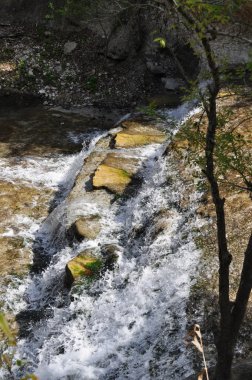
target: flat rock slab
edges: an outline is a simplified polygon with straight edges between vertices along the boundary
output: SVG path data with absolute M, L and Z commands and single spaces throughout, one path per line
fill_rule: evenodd
M 165 137 L 167 137 L 166 136 L 165 132 L 160 129 L 156 126 L 155 125 L 145 124 L 134 121 L 123 121 L 121 125 L 128 133 L 137 134 L 157 135 L 161 135 Z
M 125 191 L 127 187 L 132 181 L 133 177 L 137 172 L 141 166 L 142 162 L 141 158 L 131 157 L 126 154 L 112 152 L 107 155 L 105 159 L 97 169 L 93 178 L 93 186 L 96 188 L 105 188 L 114 193 L 121 194 Z
M 162 143 L 166 141 L 167 137 L 165 133 L 159 129 L 153 126 L 148 125 L 144 125 L 136 122 L 124 122 L 122 125 L 124 129 L 116 135 L 115 140 L 115 148 L 129 148 L 141 146 L 156 143 Z
M 114 193 L 121 194 L 125 191 L 126 187 L 130 184 L 132 179 L 132 175 L 126 171 L 122 169 L 109 166 L 105 164 L 101 164 L 96 171 L 93 180 L 93 186 L 96 188 L 103 188 L 103 187 Z
M 134 158 L 116 153 L 109 153 L 106 157 L 102 164 L 104 164 L 111 167 L 121 169 L 127 172 L 131 175 L 137 174 L 136 173 L 141 165 L 141 160 L 137 158 Z

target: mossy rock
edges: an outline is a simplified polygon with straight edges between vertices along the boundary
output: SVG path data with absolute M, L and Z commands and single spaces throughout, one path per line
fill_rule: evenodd
M 102 267 L 102 261 L 98 258 L 90 254 L 90 250 L 86 250 L 79 254 L 74 258 L 68 262 L 66 266 L 66 270 L 65 283 L 67 287 L 71 287 L 72 284 L 76 281 L 84 278 L 93 279 L 98 275 Z
M 125 170 L 119 168 L 115 168 L 107 165 L 105 164 L 101 164 L 97 169 L 93 178 L 93 186 L 96 188 L 105 188 L 116 194 L 122 194 L 125 190 L 127 186 L 131 183 L 132 177 L 130 173 L 129 173 Z

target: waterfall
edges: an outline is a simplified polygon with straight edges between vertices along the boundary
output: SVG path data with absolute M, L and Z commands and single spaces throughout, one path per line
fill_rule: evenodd
M 192 194 L 190 206 L 184 208 L 180 205 L 183 195 L 187 190 L 183 181 L 178 175 L 175 161 L 172 154 L 164 154 L 170 142 L 159 145 L 154 144 L 134 149 L 134 156 L 143 159 L 141 170 L 142 182 L 134 196 L 124 197 L 113 203 L 102 219 L 102 233 L 94 240 L 85 240 L 80 243 L 71 245 L 66 241 L 61 246 L 55 236 L 59 236 L 61 242 L 65 233 L 57 227 L 64 222 L 67 205 L 66 201 L 61 201 L 41 228 L 41 238 L 50 255 L 49 265 L 40 273 L 30 276 L 26 281 L 26 289 L 21 288 L 24 295 L 20 311 L 25 308 L 27 312 L 38 311 L 41 316 L 30 323 L 27 334 L 19 340 L 16 356 L 26 361 L 25 371 L 36 374 L 40 380 L 89 380 L 93 379 L 106 380 L 119 379 L 146 380 L 183 379 L 192 372 L 192 364 L 184 343 L 184 338 L 188 324 L 186 310 L 188 300 L 199 253 L 194 243 L 193 231 L 199 222 L 194 214 L 197 203 L 197 194 Z M 66 263 L 79 252 L 87 248 L 98 249 L 107 244 L 112 244 L 117 247 L 118 260 L 113 270 L 108 270 L 91 285 L 79 287 L 73 287 L 70 293 L 64 288 L 64 273 Z M 72 185 L 77 162 L 83 162 L 84 157 L 88 156 L 101 136 L 92 140 L 89 150 L 79 156 L 70 167 L 65 187 L 68 190 Z M 71 212 L 84 205 L 77 199 Z M 179 108 L 176 113 L 186 116 Z M 17 369 L 17 377 L 21 370 Z

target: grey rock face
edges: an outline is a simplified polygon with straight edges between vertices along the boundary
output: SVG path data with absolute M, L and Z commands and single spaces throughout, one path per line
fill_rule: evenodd
M 178 78 L 168 78 L 164 77 L 160 80 L 162 81 L 164 85 L 166 90 L 170 91 L 174 91 L 179 90 L 179 89 L 183 84 L 183 82 Z
M 69 54 L 76 49 L 77 45 L 77 44 L 78 43 L 69 41 L 65 43 L 64 46 L 64 54 Z
M 133 53 L 139 48 L 140 44 L 140 39 L 138 27 L 136 20 L 133 17 L 129 19 L 129 22 L 123 24 L 119 24 L 117 27 L 111 34 L 108 45 L 107 56 L 112 59 L 120 61 L 125 60 L 129 55 Z

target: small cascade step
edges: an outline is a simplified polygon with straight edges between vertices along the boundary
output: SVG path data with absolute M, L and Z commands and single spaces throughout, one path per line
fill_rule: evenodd
M 123 130 L 116 135 L 115 140 L 115 148 L 131 148 L 150 144 L 155 143 L 161 143 L 165 142 L 167 138 L 166 134 L 155 126 L 145 125 L 132 121 L 127 121 L 122 124 Z
M 101 217 L 98 215 L 90 215 L 88 216 L 83 216 L 78 219 L 74 224 L 73 232 L 76 237 L 78 240 L 87 239 L 96 239 L 99 234 L 101 230 L 101 226 L 100 221 Z
M 123 194 L 132 181 L 133 177 L 137 172 L 142 164 L 142 160 L 137 158 L 129 157 L 124 154 L 120 153 L 109 153 L 106 157 L 104 161 L 99 165 L 94 175 L 93 180 L 93 187 L 98 188 L 103 187 L 114 193 L 119 194 Z

